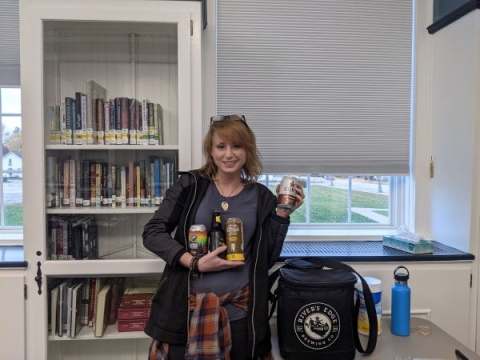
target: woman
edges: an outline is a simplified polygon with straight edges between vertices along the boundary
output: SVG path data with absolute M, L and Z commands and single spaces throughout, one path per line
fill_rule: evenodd
M 290 221 L 288 211 L 276 208 L 277 198 L 268 188 L 256 182 L 261 172 L 261 163 L 254 134 L 247 124 L 244 116 L 231 115 L 212 117 L 209 131 L 204 139 L 203 150 L 206 162 L 201 169 L 182 174 L 176 183 L 167 191 L 163 201 L 151 220 L 146 224 L 143 234 L 144 246 L 166 262 L 161 282 L 152 304 L 150 317 L 145 329 L 146 333 L 153 338 L 148 359 L 250 359 L 267 356 L 271 350 L 270 331 L 268 320 L 268 271 L 279 257 Z M 226 260 L 221 256 L 227 247 L 222 246 L 201 257 L 194 257 L 188 251 L 188 231 L 191 224 L 203 224 L 210 228 L 212 211 L 220 211 L 223 224 L 227 218 L 239 218 L 243 221 L 245 261 Z M 302 205 L 304 196 L 302 185 L 298 184 L 294 209 Z

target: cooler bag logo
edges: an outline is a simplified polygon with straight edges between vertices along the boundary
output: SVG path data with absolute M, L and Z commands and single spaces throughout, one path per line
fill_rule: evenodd
M 295 319 L 294 330 L 300 342 L 305 346 L 311 349 L 320 350 L 328 347 L 331 345 L 338 339 L 340 331 L 340 325 L 338 313 L 334 308 L 327 304 L 323 303 L 312 303 L 304 306 L 297 312 Z

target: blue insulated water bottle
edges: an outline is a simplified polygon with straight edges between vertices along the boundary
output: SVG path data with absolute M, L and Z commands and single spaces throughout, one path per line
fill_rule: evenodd
M 410 332 L 410 306 L 411 292 L 407 282 L 409 278 L 409 273 L 407 268 L 403 266 L 398 266 L 394 271 L 394 275 L 395 283 L 392 288 L 392 299 L 391 322 L 391 333 L 398 336 L 409 336 Z M 398 271 L 403 270 L 405 271 Z

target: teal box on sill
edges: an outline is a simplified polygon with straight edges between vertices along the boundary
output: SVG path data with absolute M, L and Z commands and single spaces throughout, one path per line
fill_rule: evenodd
M 433 246 L 432 242 L 422 239 L 418 242 L 416 242 L 394 236 L 383 236 L 383 246 L 385 246 L 407 252 L 413 254 L 424 254 L 433 253 Z

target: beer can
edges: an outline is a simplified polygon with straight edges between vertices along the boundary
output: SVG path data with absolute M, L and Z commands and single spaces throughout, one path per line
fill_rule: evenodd
M 295 176 L 287 175 L 282 178 L 280 186 L 278 197 L 277 207 L 290 212 L 294 210 L 294 206 L 296 198 L 296 184 L 299 180 Z
M 208 253 L 208 240 L 207 242 L 208 235 L 207 230 L 205 225 L 201 224 L 194 224 L 190 227 L 188 236 L 189 252 L 194 256 L 202 256 Z
M 225 233 L 227 249 L 226 252 L 226 260 L 245 260 L 244 252 L 243 229 L 243 224 L 240 218 L 228 218 L 225 223 Z

